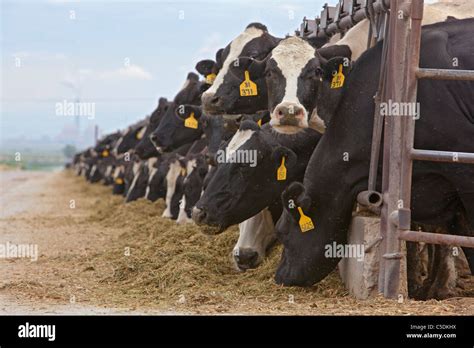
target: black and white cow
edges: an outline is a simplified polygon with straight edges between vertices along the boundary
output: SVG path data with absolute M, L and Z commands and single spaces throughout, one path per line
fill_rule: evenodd
M 188 156 L 181 161 L 182 167 L 182 172 L 184 176 L 182 184 L 183 185 L 182 194 L 180 205 L 179 215 L 177 219 L 177 223 L 189 223 L 193 221 L 191 218 L 192 210 L 202 193 L 204 181 L 209 169 L 209 165 L 207 161 L 206 156 L 202 153 L 198 153 L 196 154 L 192 154 Z
M 185 112 L 185 105 L 200 105 L 201 92 L 200 88 L 203 82 L 199 81 L 198 75 L 193 73 L 189 73 L 186 82 L 180 91 L 169 105 L 158 127 L 150 134 L 150 139 L 159 152 L 171 151 L 185 144 L 193 141 L 199 138 L 201 134 L 196 132 L 196 128 L 200 131 L 201 127 L 197 121 L 197 125 L 194 129 L 194 123 L 190 124 L 188 123 L 189 127 L 185 127 L 183 119 L 179 117 Z
M 140 141 L 143 137 L 146 131 L 149 121 L 149 117 L 144 118 L 146 119 L 141 120 L 125 129 L 122 133 L 121 137 L 115 142 L 115 146 L 113 150 L 114 155 L 118 156 L 119 155 L 128 152 L 136 146 Z
M 367 188 L 374 107 L 373 97 L 376 91 L 380 65 L 381 47 L 380 43 L 360 57 L 351 70 L 347 70 L 342 92 L 330 98 L 330 90 L 325 101 L 319 99 L 319 103 L 331 103 L 336 105 L 332 114 L 322 115 L 327 124 L 327 129 L 311 158 L 304 179 L 304 185 L 297 183 L 290 185 L 282 195 L 282 202 L 285 210 L 276 226 L 278 237 L 284 246 L 281 262 L 276 274 L 276 280 L 278 284 L 307 286 L 320 281 L 335 267 L 339 259 L 325 257 L 324 247 L 330 243 L 345 243 L 353 207 L 357 194 Z M 449 232 L 474 235 L 474 167 L 466 164 L 450 163 L 415 162 L 413 167 L 412 216 L 414 222 L 439 227 Z M 473 152 L 474 148 L 474 102 L 474 83 L 469 81 L 447 81 L 421 80 L 418 84 L 418 101 L 420 105 L 420 117 L 416 122 L 415 147 L 422 149 Z M 474 20 L 470 19 L 435 24 L 423 28 L 420 62 L 420 67 L 452 69 L 452 57 L 458 57 L 459 69 L 474 69 L 473 42 Z M 299 225 L 301 214 L 297 207 L 313 221 L 314 228 L 303 233 Z M 322 66 L 322 77 L 327 80 L 334 70 L 334 65 Z M 473 266 L 472 250 L 466 248 L 465 252 L 472 270 Z M 344 162 L 342 152 L 350 153 L 350 160 Z M 345 174 L 335 178 L 335 173 Z
M 218 72 L 212 84 L 202 95 L 202 103 L 205 112 L 211 115 L 218 114 L 229 114 L 252 113 L 258 110 L 266 109 L 266 92 L 263 87 L 260 92 L 257 90 L 255 95 L 247 96 L 241 96 L 239 88 L 240 84 L 244 81 L 244 75 L 240 76 L 234 76 L 230 70 L 237 63 L 248 64 L 253 59 L 264 59 L 268 54 L 278 43 L 281 40 L 271 35 L 263 24 L 257 23 L 252 23 L 247 26 L 245 30 L 234 39 L 225 48 L 218 51 L 215 66 L 212 66 L 212 61 L 207 60 L 198 63 L 196 68 L 201 74 L 206 75 Z M 252 71 L 249 71 L 249 79 L 253 81 Z M 239 61 L 241 57 L 246 57 L 246 60 Z
M 144 160 L 149 158 L 158 156 L 159 154 L 156 148 L 150 140 L 150 136 L 158 127 L 165 114 L 170 106 L 170 102 L 165 98 L 160 98 L 158 104 L 157 108 L 154 110 L 149 119 L 149 122 L 145 131 L 142 138 L 135 147 L 135 152 L 139 158 Z

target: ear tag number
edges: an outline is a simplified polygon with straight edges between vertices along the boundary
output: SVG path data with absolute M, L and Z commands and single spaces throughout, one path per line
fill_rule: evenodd
M 240 96 L 245 97 L 253 96 L 257 96 L 258 94 L 257 90 L 257 86 L 254 82 L 250 80 L 249 73 L 247 70 L 243 73 L 245 74 L 245 79 L 240 85 Z
M 194 112 L 191 112 L 190 116 L 189 117 L 185 119 L 184 123 L 185 127 L 190 128 L 197 129 L 198 127 L 198 122 L 195 118 L 194 116 Z
M 206 84 L 212 85 L 216 77 L 216 74 L 212 73 L 207 75 L 206 74 L 205 80 Z
M 102 155 L 102 157 L 108 157 L 109 155 L 109 151 L 107 150 L 103 150 Z
M 283 155 L 282 159 L 281 164 L 277 171 L 277 179 L 278 181 L 282 181 L 286 180 L 287 172 L 287 170 L 285 166 L 285 158 Z
M 259 119 L 257 123 L 260 128 L 262 125 L 262 119 Z
M 122 178 L 116 178 L 115 181 L 116 184 L 120 185 L 124 183 Z
M 333 77 L 330 88 L 333 89 L 341 88 L 343 86 L 345 77 L 342 71 L 343 66 L 340 63 L 338 71 Z
M 299 207 L 297 208 L 300 214 L 299 224 L 300 228 L 303 233 L 311 230 L 314 229 L 314 225 L 310 217 L 306 216 L 303 212 L 301 207 Z

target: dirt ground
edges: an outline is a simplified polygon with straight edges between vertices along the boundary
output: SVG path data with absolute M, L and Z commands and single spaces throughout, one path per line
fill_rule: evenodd
M 0 243 L 38 244 L 38 261 L 22 258 L 0 259 L 0 314 L 233 314 L 388 315 L 474 315 L 474 298 L 452 298 L 447 300 L 419 302 L 410 300 L 401 303 L 381 298 L 359 301 L 349 296 L 343 287 L 336 271 L 318 285 L 306 289 L 281 287 L 274 284 L 273 276 L 281 251 L 281 246 L 275 247 L 266 261 L 258 269 L 240 273 L 233 269 L 230 260 L 230 252 L 237 238 L 236 228 L 214 237 L 203 235 L 195 225 L 178 226 L 172 221 L 160 218 L 164 203 L 141 200 L 125 205 L 121 197 L 113 196 L 110 188 L 99 184 L 90 184 L 68 172 L 49 173 L 18 171 L 0 171 Z

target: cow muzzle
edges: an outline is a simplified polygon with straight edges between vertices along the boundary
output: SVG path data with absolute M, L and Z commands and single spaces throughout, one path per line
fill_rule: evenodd
M 256 250 L 249 248 L 237 248 L 233 250 L 233 259 L 238 270 L 243 271 L 250 269 L 256 268 L 260 263 L 261 257 L 260 259 L 259 254 Z
M 216 224 L 212 223 L 209 221 L 209 217 L 205 209 L 201 209 L 195 206 L 192 210 L 192 218 L 195 223 L 201 228 L 201 232 L 208 235 L 215 235 L 220 233 L 224 231 L 224 228 Z
M 301 104 L 289 102 L 282 102 L 276 106 L 271 115 L 271 119 L 270 124 L 275 127 L 276 126 L 289 126 L 301 128 L 308 128 L 307 112 Z

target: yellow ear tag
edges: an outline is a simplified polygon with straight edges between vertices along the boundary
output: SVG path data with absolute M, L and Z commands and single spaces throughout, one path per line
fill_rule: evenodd
M 314 229 L 314 225 L 310 217 L 309 217 L 305 215 L 304 214 L 301 208 L 302 207 L 299 207 L 297 208 L 300 214 L 299 224 L 300 228 L 303 233 L 311 230 Z
M 262 125 L 262 119 L 259 119 L 257 123 L 259 126 L 260 128 Z
M 283 155 L 282 159 L 281 164 L 277 171 L 277 180 L 280 181 L 286 180 L 287 170 L 285 166 L 285 158 Z
M 123 184 L 123 179 L 121 178 L 116 178 L 115 181 L 115 183 L 120 185 Z
M 240 85 L 240 96 L 245 97 L 253 96 L 257 96 L 258 94 L 257 90 L 257 86 L 254 82 L 250 80 L 249 73 L 246 69 L 245 73 L 245 79 Z
M 195 118 L 194 116 L 194 112 L 191 112 L 190 116 L 189 117 L 185 119 L 184 123 L 185 127 L 190 128 L 197 129 L 198 127 L 198 122 Z
M 343 86 L 345 77 L 342 71 L 343 66 L 340 63 L 338 71 L 333 77 L 330 88 L 333 89 L 341 88 Z
M 181 168 L 181 176 L 186 176 L 186 169 L 185 168 Z
M 206 83 L 210 85 L 212 85 L 216 77 L 216 74 L 212 73 L 207 75 L 206 74 L 205 81 Z
M 102 155 L 102 157 L 108 157 L 109 155 L 109 151 L 107 150 L 103 150 Z

